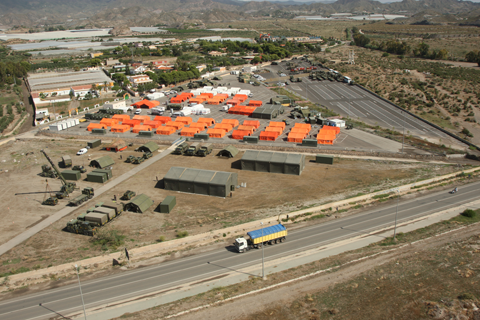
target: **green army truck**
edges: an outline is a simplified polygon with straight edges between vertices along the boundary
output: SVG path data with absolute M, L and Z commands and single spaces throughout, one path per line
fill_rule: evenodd
M 193 156 L 196 155 L 201 146 L 199 142 L 194 142 L 196 143 L 192 143 L 189 148 L 185 151 L 185 155 L 189 156 Z
M 179 144 L 172 153 L 175 154 L 179 155 L 183 155 L 188 149 L 189 148 L 189 144 L 185 142 Z
M 208 143 L 201 146 L 197 153 L 197 156 L 204 157 L 205 157 L 213 151 L 213 149 L 212 144 Z
M 73 163 L 72 164 L 72 160 L 70 156 L 68 155 L 66 155 L 62 157 L 63 164 L 64 168 L 71 167 Z
M 90 187 L 87 187 L 82 190 L 82 194 L 75 198 L 70 201 L 69 200 L 69 205 L 72 206 L 77 206 L 86 201 L 90 199 L 94 196 L 94 189 Z

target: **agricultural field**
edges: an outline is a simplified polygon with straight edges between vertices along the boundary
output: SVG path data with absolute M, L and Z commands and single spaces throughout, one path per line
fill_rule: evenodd
M 16 86 L 12 87 L 9 84 L 8 87 L 0 89 L 0 136 L 4 136 L 11 135 L 15 131 L 17 131 L 25 119 L 26 114 L 25 109 L 23 103 L 23 97 L 22 90 L 20 86 Z
M 293 211 L 352 196 L 424 179 L 458 170 L 457 166 L 420 163 L 400 163 L 392 161 L 372 161 L 336 159 L 333 166 L 327 167 L 312 162 L 313 156 L 307 156 L 306 168 L 301 176 L 262 173 L 239 170 L 238 161 L 242 157 L 242 152 L 232 159 L 224 159 L 214 156 L 217 150 L 206 158 L 177 156 L 170 155 L 155 163 L 132 178 L 115 186 L 103 195 L 93 200 L 34 236 L 21 245 L 4 254 L 0 268 L 0 274 L 16 273 L 20 267 L 28 269 L 42 268 L 112 252 L 119 246 L 135 247 L 173 239 L 179 236 L 196 234 Z M 129 148 L 121 155 L 96 149 L 90 151 L 88 155 L 76 156 L 75 152 L 84 146 L 86 142 L 69 140 L 29 140 L 6 143 L 0 151 L 2 202 L 6 208 L 0 215 L 4 222 L 0 228 L 0 243 L 4 242 L 46 218 L 66 205 L 67 200 L 61 200 L 57 207 L 42 207 L 41 203 L 48 194 L 45 178 L 40 178 L 41 165 L 48 163 L 38 149 L 45 149 L 53 161 L 60 161 L 61 155 L 70 154 L 74 163 L 88 167 L 88 157 L 95 159 L 104 155 L 111 155 L 116 163 L 113 167 L 114 179 L 136 166 L 122 161 L 129 155 L 139 155 L 134 150 L 138 145 Z M 232 198 L 221 198 L 168 191 L 161 188 L 161 180 L 171 166 L 180 166 L 221 171 L 238 172 L 239 182 L 247 182 L 248 188 L 237 188 Z M 97 237 L 90 237 L 63 232 L 67 222 L 98 202 L 120 197 L 127 190 L 133 190 L 138 194 L 143 193 L 151 197 L 155 203 L 145 214 L 126 212 L 103 228 Z M 177 205 L 171 214 L 160 214 L 154 210 L 167 195 L 177 196 Z M 59 189 L 61 185 L 59 180 L 48 179 L 49 188 L 54 191 Z M 79 180 L 77 186 L 99 188 L 99 184 Z

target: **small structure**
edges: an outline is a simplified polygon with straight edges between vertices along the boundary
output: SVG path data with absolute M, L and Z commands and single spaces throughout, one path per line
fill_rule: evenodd
M 228 146 L 220 151 L 218 154 L 218 156 L 232 158 L 236 156 L 239 152 L 237 148 L 231 145 Z
M 132 104 L 133 107 L 138 108 L 144 108 L 151 109 L 160 105 L 160 102 L 159 102 L 155 100 L 149 100 L 145 99 L 143 100 Z
M 96 159 L 92 160 L 89 165 L 92 167 L 100 168 L 102 169 L 110 166 L 114 164 L 116 164 L 110 156 L 103 156 L 103 157 Z
M 97 147 L 101 145 L 101 139 L 94 139 L 96 140 L 92 140 L 88 142 L 87 141 L 87 145 L 88 145 L 90 149 Z
M 143 213 L 147 211 L 154 203 L 148 196 L 144 194 L 139 194 L 141 195 L 138 195 L 125 205 L 125 210 L 139 213 Z
M 105 147 L 106 150 L 109 151 L 113 151 L 118 152 L 127 149 L 127 145 L 124 140 L 120 139 L 118 139 L 115 141 L 110 145 Z
M 153 153 L 153 152 L 158 150 L 159 148 L 159 147 L 155 142 L 151 141 L 139 147 L 138 150 L 142 152 L 149 152 Z
M 172 211 L 176 204 L 176 197 L 174 196 L 168 196 L 160 203 L 159 208 L 160 213 L 169 213 Z
M 331 166 L 333 163 L 334 157 L 330 155 L 325 155 L 317 154 L 316 157 L 316 163 L 330 164 Z

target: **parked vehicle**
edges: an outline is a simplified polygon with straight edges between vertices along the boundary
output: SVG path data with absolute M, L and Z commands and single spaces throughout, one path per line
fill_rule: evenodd
M 120 199 L 123 200 L 129 200 L 136 196 L 136 192 L 129 190 L 127 190 L 122 196 Z
M 72 206 L 77 206 L 86 201 L 90 199 L 94 196 L 94 189 L 90 187 L 87 187 L 82 190 L 82 194 L 79 196 L 71 200 L 68 204 Z
M 82 165 L 76 165 L 72 167 L 72 170 L 79 171 L 82 173 L 85 173 L 86 171 L 85 167 Z
M 189 144 L 185 142 L 184 142 L 177 146 L 173 152 L 173 154 L 183 155 L 188 149 L 189 148 Z
M 88 149 L 87 148 L 84 148 L 80 149 L 77 153 L 77 155 L 82 155 L 87 153 L 88 151 Z
M 66 155 L 62 157 L 63 163 L 63 164 L 65 168 L 73 166 L 72 165 L 72 160 L 70 156 L 68 155 Z
M 187 150 L 186 149 L 185 155 L 192 156 L 196 155 L 198 151 L 200 148 L 200 143 L 196 142 L 194 144 L 193 142 Z
M 201 146 L 197 153 L 197 156 L 205 157 L 213 151 L 213 149 L 212 144 L 208 143 Z
M 248 232 L 248 238 L 240 237 L 236 239 L 234 244 L 238 252 L 242 253 L 254 248 L 260 248 L 265 245 L 269 244 L 272 245 L 278 243 L 285 242 L 287 234 L 287 230 L 281 223 L 276 225 Z
M 54 197 L 50 197 L 48 198 L 42 202 L 42 205 L 47 205 L 54 206 L 58 204 L 58 198 Z

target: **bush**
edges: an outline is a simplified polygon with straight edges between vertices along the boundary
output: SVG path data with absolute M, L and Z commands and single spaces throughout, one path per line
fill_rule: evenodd
M 164 242 L 165 240 L 165 236 L 160 236 L 157 241 L 160 242 Z
M 117 230 L 110 230 L 108 231 L 104 230 L 100 230 L 92 239 L 93 244 L 97 245 L 101 245 L 103 250 L 108 250 L 109 245 L 110 246 L 115 248 L 123 244 L 124 244 L 124 240 L 125 236 L 120 234 L 119 234 Z
M 462 216 L 470 218 L 474 218 L 476 216 L 476 212 L 474 210 L 470 209 L 467 209 L 461 213 Z
M 176 237 L 179 238 L 183 238 L 187 236 L 188 236 L 188 232 L 186 231 L 178 231 Z
M 476 297 L 472 294 L 468 293 L 464 293 L 460 295 L 459 294 L 458 299 L 463 300 L 474 300 L 475 298 Z

